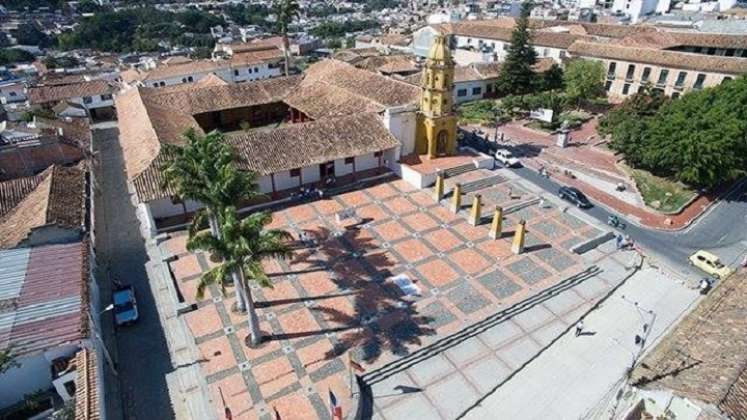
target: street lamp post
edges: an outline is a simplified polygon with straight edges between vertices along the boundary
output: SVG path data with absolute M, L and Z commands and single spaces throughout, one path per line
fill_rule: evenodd
M 106 345 L 104 341 L 98 331 L 98 327 L 90 311 L 88 313 L 89 320 L 91 323 L 94 336 L 100 343 L 102 347 L 104 355 L 110 368 L 114 374 L 114 375 L 118 376 L 118 373 L 116 369 L 113 361 Z M 100 317 L 104 313 L 113 309 L 114 309 L 114 305 L 110 304 L 102 310 L 97 313 L 97 317 Z

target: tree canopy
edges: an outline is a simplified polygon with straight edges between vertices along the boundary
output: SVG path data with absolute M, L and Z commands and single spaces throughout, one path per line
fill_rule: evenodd
M 648 92 L 634 95 L 623 104 L 619 110 L 613 112 L 602 124 L 603 130 L 612 134 L 610 147 L 623 153 L 629 164 L 661 176 L 672 177 L 691 186 L 710 188 L 744 175 L 747 170 L 747 78 L 743 77 L 736 80 L 724 83 L 719 86 L 685 94 L 677 100 L 667 100 L 653 95 L 658 93 Z
M 500 74 L 496 83 L 497 92 L 505 95 L 510 94 L 524 94 L 532 92 L 536 88 L 537 78 L 533 68 L 537 60 L 537 54 L 531 43 L 531 35 L 529 31 L 529 17 L 532 7 L 531 2 L 525 1 L 522 6 L 521 15 L 517 20 L 516 27 L 512 34 L 511 41 L 506 58 L 501 68 Z
M 203 11 L 193 10 L 176 13 L 162 11 L 149 7 L 144 7 L 98 13 L 91 17 L 82 19 L 74 31 L 61 34 L 58 39 L 60 47 L 64 49 L 85 48 L 116 52 L 158 51 L 160 41 L 167 41 L 174 45 L 189 47 L 212 47 L 214 42 L 209 33 L 210 27 L 226 23 L 223 19 Z
M 34 55 L 24 50 L 16 49 L 0 49 L 0 65 L 4 66 L 16 63 L 22 63 L 31 62 L 35 59 Z
M 577 59 L 568 63 L 563 74 L 566 95 L 569 101 L 579 106 L 588 101 L 604 95 L 604 86 L 605 70 L 603 64 L 599 61 L 591 60 Z

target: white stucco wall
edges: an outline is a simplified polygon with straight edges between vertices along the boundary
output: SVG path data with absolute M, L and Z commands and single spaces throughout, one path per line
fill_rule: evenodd
M 400 155 L 407 155 L 413 153 L 415 149 L 415 139 L 417 119 L 416 118 L 416 106 L 408 107 L 388 108 L 384 114 L 383 121 L 384 125 L 395 138 L 400 141 L 401 145 L 400 150 Z
M 4 408 L 23 400 L 24 395 L 39 390 L 45 390 L 52 387 L 52 382 L 51 363 L 54 359 L 65 356 L 72 356 L 78 348 L 78 346 L 62 346 L 57 348 L 51 349 L 43 353 L 39 353 L 17 359 L 20 366 L 12 368 L 0 376 L 0 408 Z
M 259 63 L 250 65 L 216 69 L 210 71 L 202 72 L 186 73 L 172 77 L 166 78 L 149 78 L 142 82 L 146 87 L 156 87 L 167 86 L 188 83 L 194 83 L 207 76 L 211 73 L 215 73 L 217 76 L 226 81 L 236 83 L 277 77 L 282 75 L 282 66 L 278 65 L 271 68 L 268 63 Z

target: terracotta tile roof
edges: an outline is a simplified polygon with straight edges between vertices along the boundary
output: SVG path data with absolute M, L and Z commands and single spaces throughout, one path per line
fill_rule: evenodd
M 273 62 L 283 58 L 283 52 L 277 48 L 263 49 L 246 52 L 236 53 L 228 59 L 210 59 L 190 61 L 181 63 L 164 64 L 142 74 L 139 79 L 144 81 L 164 79 L 179 77 L 195 74 L 213 72 L 225 69 L 229 69 L 267 62 Z M 129 79 L 139 80 L 138 78 L 128 74 Z
M 444 33 L 469 37 L 499 40 L 506 42 L 510 41 L 514 25 L 512 18 L 510 21 L 501 19 L 496 21 L 467 21 L 440 25 L 436 28 Z M 560 48 L 565 49 L 578 39 L 591 39 L 591 37 L 567 32 L 552 32 L 539 29 L 548 26 L 549 23 L 535 23 L 536 29 L 531 32 L 532 39 L 532 43 L 539 46 Z
M 27 177 L 38 173 L 55 164 L 66 165 L 73 164 L 84 158 L 85 150 L 76 138 L 68 138 L 69 132 L 60 137 L 56 134 L 52 135 L 50 130 L 43 130 L 40 136 L 29 140 L 13 144 L 0 146 L 0 181 L 9 180 L 21 177 Z
M 243 168 L 262 175 L 304 167 L 346 157 L 359 156 L 389 149 L 400 145 L 399 141 L 389 132 L 378 115 L 373 113 L 358 114 L 291 125 L 272 130 L 254 130 L 249 132 L 231 136 L 229 141 L 241 157 Z
M 386 34 L 379 37 L 375 38 L 377 42 L 383 45 L 408 46 L 411 42 L 411 37 L 407 35 L 399 34 Z
M 659 30 L 660 31 L 637 32 L 620 40 L 620 44 L 636 47 L 642 47 L 667 49 L 690 46 L 694 47 L 747 49 L 747 35 L 702 33 L 694 32 L 676 32 Z
M 100 413 L 100 401 L 98 393 L 99 380 L 97 370 L 97 357 L 95 352 L 83 347 L 75 356 L 75 363 L 77 375 L 75 382 L 75 420 L 98 420 L 101 418 Z
M 36 123 L 43 130 L 50 133 L 59 134 L 62 141 L 85 150 L 89 150 L 92 139 L 92 134 L 89 122 L 87 118 L 51 119 L 40 117 L 36 117 Z
M 373 57 L 380 56 L 381 52 L 377 48 L 373 47 L 366 48 L 358 48 L 346 49 L 335 52 L 332 57 L 336 60 L 345 62 L 350 63 L 354 63 L 362 59 L 369 57 Z
M 647 48 L 639 48 L 609 43 L 601 43 L 577 41 L 567 50 L 572 54 L 583 57 L 594 57 L 650 64 L 679 69 L 711 72 L 737 75 L 747 72 L 747 59 L 741 58 L 715 56 Z
M 0 217 L 4 216 L 14 208 L 32 191 L 45 179 L 45 174 L 40 174 L 35 176 L 19 178 L 7 181 L 0 182 Z
M 417 103 L 420 96 L 420 88 L 373 73 L 336 60 L 325 60 L 311 66 L 303 76 L 283 77 L 239 84 L 224 85 L 178 89 L 135 88 L 119 94 L 115 97 L 120 129 L 120 140 L 125 158 L 125 167 L 141 201 L 146 201 L 167 196 L 169 192 L 160 190 L 159 156 L 161 143 L 181 144 L 184 131 L 191 127 L 199 133 L 203 133 L 193 116 L 207 112 L 281 102 L 293 107 L 317 121 L 313 124 L 300 124 L 299 128 L 291 127 L 263 131 L 284 133 L 297 139 L 299 135 L 318 136 L 320 140 L 305 140 L 299 143 L 322 144 L 322 127 L 328 127 L 327 135 L 334 133 L 344 151 L 347 143 L 350 151 L 364 147 L 339 134 L 347 121 L 350 135 L 390 140 L 382 136 L 379 125 L 372 123 L 369 116 L 361 120 L 351 117 L 363 113 L 379 113 L 390 107 Z M 299 152 L 299 145 L 289 146 L 287 150 L 299 155 L 318 156 L 329 156 L 330 150 Z M 263 158 L 247 155 L 268 168 L 275 168 L 277 164 Z M 356 126 L 371 128 L 371 134 L 364 135 L 352 128 Z M 273 140 L 268 144 L 277 150 L 284 140 Z M 252 134 L 267 140 L 276 134 Z M 370 145 L 377 148 L 381 140 Z M 258 170 L 264 174 L 269 169 Z
M 653 349 L 633 372 L 632 379 L 637 386 L 649 389 L 668 389 L 680 396 L 714 405 L 734 418 L 743 418 L 747 410 L 747 272 L 743 271 L 724 280 Z
M 255 39 L 248 42 L 238 42 L 229 44 L 228 47 L 232 50 L 234 54 L 251 51 L 257 51 L 265 49 L 279 49 L 283 47 L 283 38 L 279 36 L 272 37 L 261 39 Z
M 111 94 L 116 91 L 116 87 L 105 80 L 93 80 L 76 83 L 61 85 L 54 85 L 31 87 L 28 91 L 29 100 L 31 104 L 40 104 L 65 100 L 73 98 L 106 94 Z
M 317 119 L 326 117 L 348 115 L 360 112 L 380 112 L 387 108 L 417 103 L 420 98 L 421 90 L 409 84 L 357 68 L 349 64 L 337 60 L 327 59 L 312 65 L 304 75 L 304 79 L 295 90 L 290 93 L 285 102 L 313 118 Z
M 413 56 L 405 55 L 383 55 L 381 56 L 367 57 L 355 62 L 354 65 L 359 68 L 384 74 L 419 72 L 419 68 L 416 63 Z
M 499 62 L 491 63 L 475 63 L 465 66 L 455 66 L 454 82 L 466 82 L 473 81 L 494 79 L 498 77 L 500 73 L 502 64 Z M 533 68 L 536 72 L 541 73 L 547 71 L 555 62 L 552 58 L 539 58 Z M 422 71 L 418 73 L 401 78 L 407 82 L 419 86 L 422 84 Z
M 4 184 L 9 183 L 17 185 L 15 191 L 2 206 L 5 210 L 0 217 L 0 248 L 12 248 L 21 244 L 35 228 L 51 225 L 73 229 L 80 229 L 85 221 L 85 186 L 84 171 L 76 167 L 71 168 L 56 166 L 52 166 L 41 174 L 26 181 L 13 180 L 0 184 L 0 189 L 5 189 Z M 19 200 L 20 195 L 19 191 L 26 191 L 25 195 Z M 32 190 L 27 189 L 35 183 L 36 185 Z M 14 202 L 15 206 L 7 209 Z
M 13 346 L 19 356 L 35 354 L 61 346 L 80 345 L 82 340 L 88 337 L 88 309 L 89 305 L 88 286 L 88 259 L 87 244 L 85 241 L 66 244 L 50 245 L 4 250 L 0 250 L 0 299 L 0 349 Z

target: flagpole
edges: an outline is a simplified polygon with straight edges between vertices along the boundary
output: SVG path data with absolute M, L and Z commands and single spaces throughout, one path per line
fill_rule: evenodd
M 353 384 L 353 379 L 352 358 L 352 350 L 348 350 L 348 365 L 349 383 L 350 395 L 351 399 L 354 395 Z

